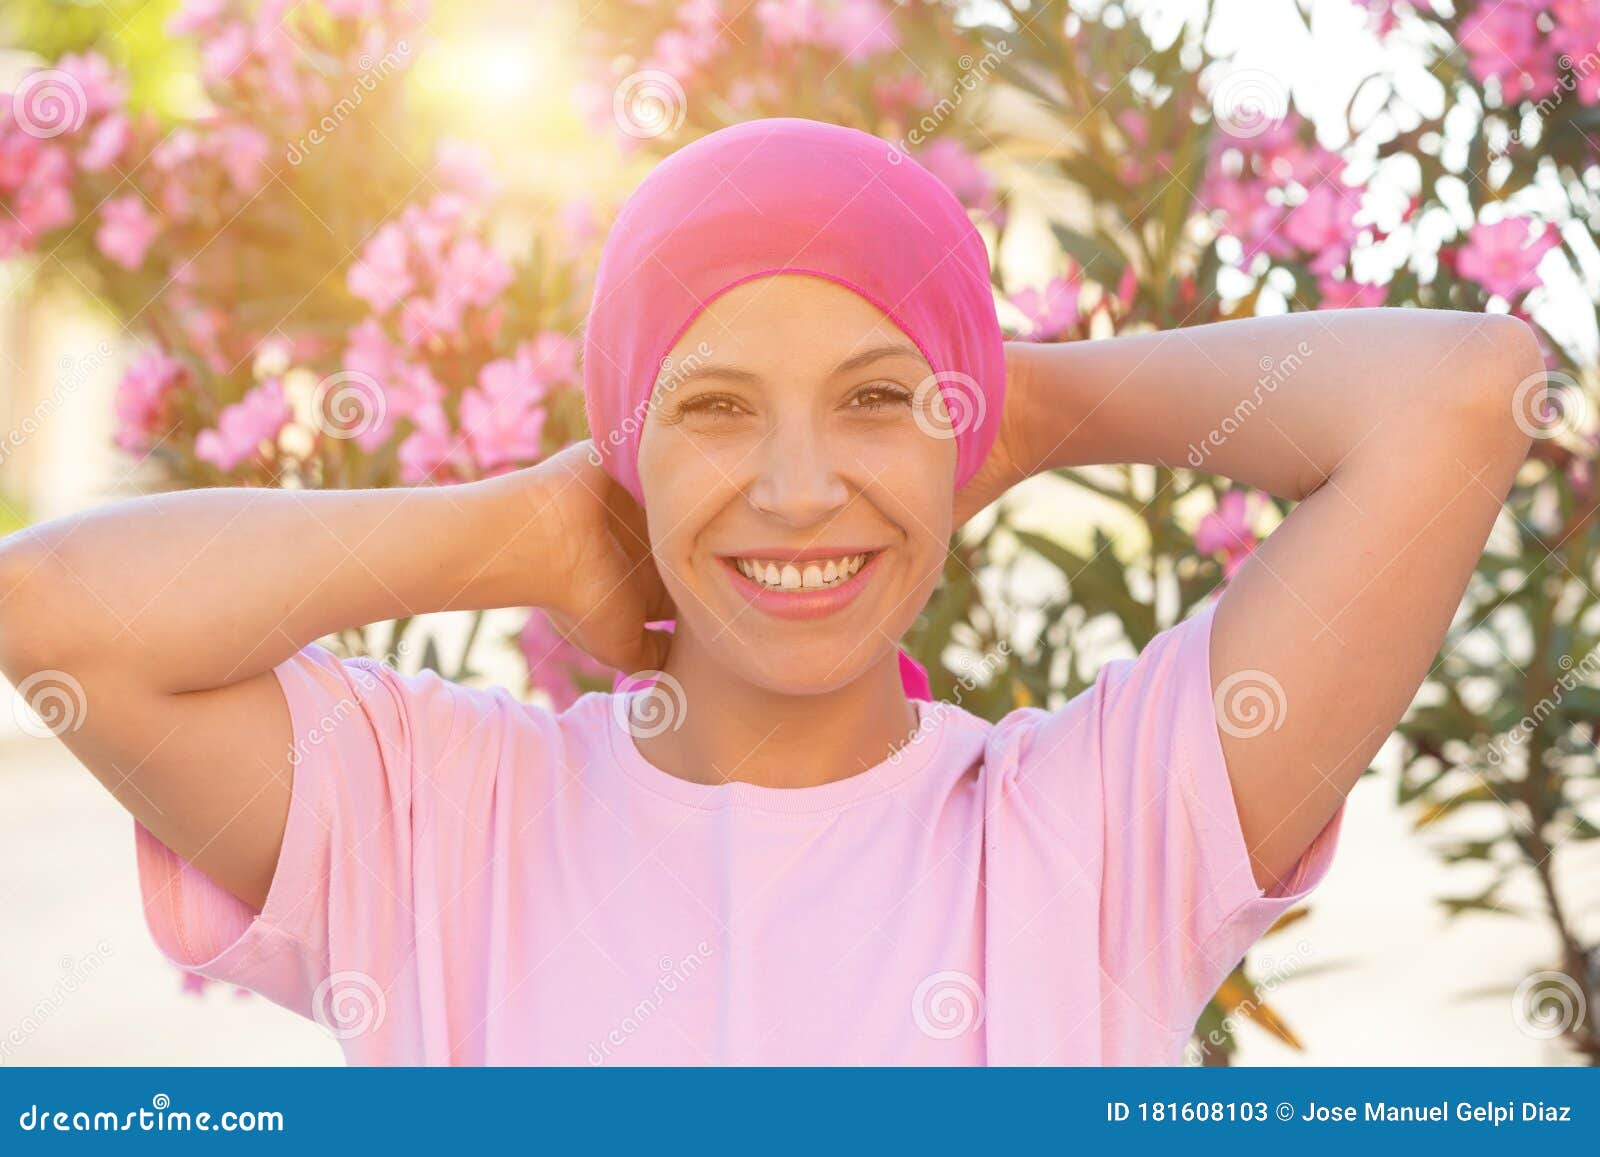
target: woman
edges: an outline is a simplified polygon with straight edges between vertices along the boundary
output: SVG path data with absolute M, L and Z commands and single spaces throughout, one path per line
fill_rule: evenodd
M 607 243 L 584 342 L 591 440 L 518 472 L 459 486 L 355 493 L 223 489 L 145 497 L 34 528 L 0 543 L 0 667 L 18 684 L 40 670 L 68 671 L 86 690 L 85 720 L 61 737 L 134 816 L 146 915 L 159 946 L 180 965 L 249 987 L 330 1027 L 355 1063 L 1176 1063 L 1207 999 L 1250 944 L 1327 872 L 1346 796 L 1423 679 L 1529 441 L 1512 418 L 1513 389 L 1542 365 L 1528 327 L 1510 318 L 1383 309 L 1273 317 L 1063 346 L 1001 345 L 982 242 L 954 199 L 930 174 L 874 136 L 785 118 L 739 125 L 695 142 L 659 165 L 626 205 Z M 1057 467 L 1122 461 L 1198 466 L 1300 503 L 1214 600 L 1057 710 L 1019 709 L 995 724 L 926 698 L 897 644 L 937 584 L 952 530 L 1019 480 Z M 561 714 L 366 660 L 339 661 L 312 641 L 341 628 L 436 610 L 544 607 L 592 654 L 643 684 L 583 698 Z M 1269 693 L 1266 718 L 1230 718 L 1239 689 Z

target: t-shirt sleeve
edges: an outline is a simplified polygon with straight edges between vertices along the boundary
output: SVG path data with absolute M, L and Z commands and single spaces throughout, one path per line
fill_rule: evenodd
M 393 978 L 384 974 L 395 950 L 403 956 L 412 916 L 413 799 L 418 773 L 448 759 L 462 689 L 430 672 L 406 676 L 370 658 L 340 660 L 324 648 L 311 644 L 274 669 L 291 714 L 292 795 L 280 856 L 260 913 L 214 883 L 135 822 L 137 866 L 145 919 L 159 950 L 178 967 L 257 991 L 277 1003 L 328 1025 L 380 997 Z
M 1220 984 L 1275 921 L 1319 886 L 1331 864 L 1344 812 L 1342 804 L 1278 885 L 1264 891 L 1255 882 L 1222 747 L 1209 668 L 1214 599 L 1186 620 L 1156 635 L 1137 657 L 1106 662 L 1092 687 L 1046 719 L 1035 742 L 1034 777 L 1039 778 L 1039 744 L 1056 749 L 1050 806 L 1079 814 L 1090 800 L 1099 798 L 1099 936 L 1102 976 L 1110 998 L 1131 1005 L 1170 1031 L 1188 1031 Z M 1074 827 L 1093 822 L 1084 816 L 1073 820 Z

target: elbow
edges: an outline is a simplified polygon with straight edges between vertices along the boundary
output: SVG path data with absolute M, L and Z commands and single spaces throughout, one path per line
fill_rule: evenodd
M 1522 460 L 1535 438 L 1552 438 L 1581 418 L 1587 405 L 1576 380 L 1548 370 L 1537 336 L 1530 324 L 1509 315 L 1473 315 L 1469 331 L 1455 351 L 1454 392 L 1474 436 L 1499 453 Z

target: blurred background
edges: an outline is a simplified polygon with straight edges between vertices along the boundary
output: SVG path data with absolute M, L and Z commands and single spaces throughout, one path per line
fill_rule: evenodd
M 720 125 L 763 115 L 804 115 L 874 131 L 949 183 L 989 242 L 1000 317 L 1015 340 L 1076 341 L 1263 313 L 1385 305 L 1517 313 L 1539 329 L 1549 368 L 1518 395 L 1534 447 L 1427 684 L 1352 799 L 1331 877 L 1242 961 L 1198 1026 L 1191 1064 L 1579 1064 L 1600 1062 L 1600 804 L 1595 747 L 1600 711 L 1594 474 L 1600 191 L 1600 7 L 1577 0 L 1214 0 L 1100 3 L 916 0 L 432 0 L 0 1 L 0 297 L 0 533 L 122 497 L 171 487 L 445 485 L 528 465 L 584 435 L 577 356 L 594 260 L 616 206 L 656 159 Z M 0 726 L 0 1064 L 338 1064 L 337 1041 L 265 1000 L 174 971 L 148 939 L 134 877 L 132 822 L 55 739 L 90 707 L 65 673 L 44 672 L 7 693 Z M 993 719 L 1022 704 L 1057 706 L 1215 592 L 1288 508 L 1205 472 L 1199 449 L 1187 469 L 1103 467 L 1032 479 L 985 513 L 956 542 L 943 585 L 907 642 L 947 698 L 972 654 L 1006 657 L 961 705 Z M 612 676 L 565 644 L 538 612 L 516 609 L 374 625 L 327 643 L 561 707 Z M 1302 363 L 1262 365 L 1265 389 Z

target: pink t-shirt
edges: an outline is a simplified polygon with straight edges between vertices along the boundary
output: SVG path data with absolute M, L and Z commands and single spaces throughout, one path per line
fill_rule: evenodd
M 1129 658 L 1104 664 L 1094 685 L 1057 710 L 1016 709 L 995 725 L 952 705 L 919 701 L 920 731 L 889 760 L 841 781 L 803 789 L 689 783 L 646 762 L 621 724 L 615 695 L 588 693 L 561 713 L 519 702 L 502 689 L 478 690 L 309 647 L 277 668 L 297 736 L 292 802 L 279 864 L 261 913 L 235 900 L 137 826 L 137 856 L 146 917 L 159 948 L 179 965 L 253 990 L 324 1025 L 355 1064 L 1176 1064 L 1207 1000 L 1257 937 L 1320 882 L 1330 865 L 1344 809 L 1332 818 L 1282 887 L 1265 896 L 1253 881 L 1216 728 L 1208 668 L 1212 603 Z

